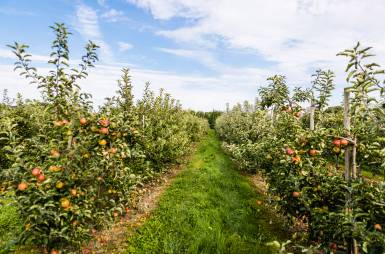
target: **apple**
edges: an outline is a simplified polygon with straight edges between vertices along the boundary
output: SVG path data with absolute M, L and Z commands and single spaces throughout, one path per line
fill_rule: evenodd
M 300 197 L 301 193 L 297 191 L 294 191 L 292 194 L 293 197 L 296 198 Z
M 336 250 L 337 248 L 337 244 L 335 243 L 331 243 L 330 246 L 331 251 L 332 250 Z
M 60 154 L 58 150 L 54 149 L 53 148 L 50 152 L 50 153 L 53 158 L 57 158 L 60 157 Z
M 40 174 L 37 178 L 38 181 L 41 182 L 45 181 L 45 179 L 46 179 L 44 174 Z
M 341 144 L 341 140 L 339 139 L 334 139 L 332 143 L 336 146 L 339 147 Z
M 107 119 L 100 119 L 99 122 L 100 125 L 106 127 L 108 127 L 110 125 L 110 121 Z
M 59 166 L 55 166 L 53 165 L 49 167 L 49 171 L 56 172 L 58 172 L 62 170 L 63 169 Z
M 83 124 L 83 126 L 87 124 L 88 122 L 86 118 L 81 118 L 79 121 L 82 126 Z
M 50 253 L 51 254 L 59 254 L 59 253 L 56 249 L 52 249 Z
M 85 157 L 86 159 L 90 158 L 90 154 L 87 152 L 86 152 L 82 155 L 84 159 Z
M 113 147 L 109 149 L 109 151 L 111 154 L 115 154 L 117 152 L 117 148 Z
M 315 156 L 320 152 L 318 150 L 312 149 L 310 150 L 309 151 L 309 155 L 311 156 Z
M 292 148 L 287 148 L 286 150 L 286 154 L 289 155 L 293 155 L 295 153 L 294 150 L 290 149 Z
M 104 146 L 107 144 L 107 141 L 104 139 L 100 140 L 99 141 L 99 145 Z
M 100 129 L 100 133 L 102 134 L 106 134 L 105 135 L 109 133 L 109 129 L 105 127 L 104 127 Z
M 340 143 L 342 146 L 347 146 L 349 143 L 350 142 L 346 139 L 342 139 L 341 138 Z
M 297 155 L 293 157 L 292 158 L 292 162 L 296 164 L 297 164 L 301 161 L 301 157 Z
M 37 167 L 35 168 L 33 168 L 32 171 L 32 175 L 37 177 L 38 176 L 41 174 L 41 169 Z
M 67 119 L 63 119 L 62 121 L 63 125 L 65 125 L 69 124 L 69 121 Z
M 64 187 L 64 183 L 60 181 L 57 181 L 55 186 L 56 186 L 57 189 L 62 189 Z
M 20 183 L 18 186 L 18 190 L 23 191 L 27 189 L 28 188 L 28 184 L 24 182 Z
M 114 217 L 118 217 L 119 213 L 116 211 L 114 211 L 113 214 Z
M 375 230 L 380 231 L 382 231 L 382 227 L 381 224 L 375 224 L 374 226 Z
M 261 200 L 257 200 L 256 203 L 258 205 L 262 205 L 263 202 Z
M 125 207 L 126 214 L 127 213 L 131 212 L 130 211 L 129 207 Z
M 295 112 L 294 115 L 295 117 L 299 118 L 301 116 L 301 112 Z
M 342 150 L 338 147 L 336 145 L 333 149 L 333 152 L 337 154 L 339 154 L 341 151 Z
M 71 189 L 70 192 L 72 196 L 77 196 L 77 190 L 75 189 Z
M 66 209 L 69 208 L 71 204 L 70 205 L 70 201 L 66 198 L 64 198 L 60 200 L 60 204 L 62 208 Z

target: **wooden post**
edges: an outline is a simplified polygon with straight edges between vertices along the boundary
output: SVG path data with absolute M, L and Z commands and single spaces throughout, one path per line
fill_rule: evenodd
M 310 129 L 312 132 L 315 128 L 315 122 L 314 118 L 315 114 L 315 107 L 312 105 L 310 108 Z
M 343 122 L 345 131 L 347 136 L 349 137 L 350 135 L 350 128 L 349 103 L 350 95 L 349 91 L 345 89 L 344 92 L 344 120 Z M 351 180 L 351 164 L 350 166 L 351 158 L 351 151 L 350 147 L 347 147 L 345 153 L 345 169 L 344 174 L 346 182 Z
M 357 175 L 356 170 L 356 137 L 354 140 L 353 148 L 350 146 L 347 147 L 345 153 L 345 180 L 350 184 L 351 180 L 356 178 Z M 347 137 L 351 138 L 350 128 L 351 130 L 350 117 L 349 101 L 350 93 L 346 88 L 344 91 L 344 127 Z M 352 254 L 358 254 L 358 247 L 357 240 L 353 238 L 351 244 L 348 249 L 348 252 Z M 350 207 L 352 197 L 349 193 L 346 199 Z M 351 206 L 351 213 L 353 209 Z M 347 211 L 349 208 L 347 206 Z
M 352 150 L 352 179 L 356 179 L 357 177 L 357 166 L 356 161 L 357 145 L 357 139 L 358 138 L 354 137 L 354 142 Z
M 273 126 L 274 124 L 275 116 L 274 112 L 274 108 L 275 108 L 274 106 L 271 110 L 271 114 L 270 115 L 272 123 Z

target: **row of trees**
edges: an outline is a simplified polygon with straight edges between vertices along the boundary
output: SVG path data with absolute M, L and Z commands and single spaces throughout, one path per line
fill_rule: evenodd
M 334 87 L 333 79 L 335 75 L 329 70 L 318 70 L 314 75 L 314 80 L 310 89 L 295 88 L 291 94 L 284 76 L 277 75 L 268 78 L 269 84 L 259 89 L 259 99 L 252 112 L 239 105 L 227 113 L 219 117 L 216 123 L 216 129 L 224 141 L 224 147 L 232 156 L 242 169 L 252 172 L 257 172 L 264 175 L 269 185 L 269 202 L 277 207 L 287 219 L 289 225 L 300 224 L 304 233 L 296 232 L 292 240 L 299 244 L 310 246 L 312 250 L 337 251 L 344 251 L 348 253 L 381 253 L 385 251 L 385 236 L 381 228 L 385 225 L 385 191 L 383 183 L 362 178 L 360 174 L 364 171 L 382 172 L 384 168 L 384 110 L 382 106 L 384 101 L 383 86 L 379 75 L 384 73 L 376 63 L 368 62 L 371 56 L 369 48 L 362 48 L 359 43 L 353 49 L 345 50 L 337 55 L 349 57 L 347 69 L 349 86 L 345 90 L 345 100 L 344 109 L 328 108 L 328 100 Z M 302 106 L 307 104 L 308 108 L 304 110 Z
M 183 110 L 178 102 L 162 90 L 156 95 L 146 83 L 143 97 L 135 102 L 132 93 L 132 86 L 128 69 L 123 69 L 116 96 L 107 99 L 106 103 L 97 111 L 93 111 L 90 95 L 81 92 L 78 81 L 87 77 L 87 72 L 98 59 L 96 53 L 98 46 L 90 41 L 85 48 L 86 52 L 77 68 L 69 67 L 68 29 L 62 24 L 55 24 L 52 28 L 56 36 L 52 44 L 51 59 L 48 63 L 53 67 L 46 76 L 41 74 L 32 66 L 26 45 L 16 43 L 10 47 L 18 59 L 14 68 L 39 88 L 43 97 L 43 101 L 26 101 L 20 98 L 13 103 L 7 98 L 0 106 L 1 113 L 0 128 L 0 187 L 1 194 L 15 200 L 22 225 L 16 242 L 22 244 L 28 242 L 55 251 L 65 248 L 65 252 L 77 251 L 81 245 L 92 237 L 92 232 L 100 228 L 107 222 L 121 217 L 130 211 L 130 194 L 134 186 L 142 184 L 166 169 L 168 165 L 175 163 L 191 149 L 191 144 L 199 139 L 208 127 L 207 121 Z

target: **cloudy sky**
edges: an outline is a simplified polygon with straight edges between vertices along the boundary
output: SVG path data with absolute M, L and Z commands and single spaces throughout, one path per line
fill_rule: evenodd
M 377 62 L 385 65 L 385 37 L 383 33 L 385 26 L 385 0 L 379 0 L 216 0 L 0 0 L 0 89 L 8 89 L 11 96 L 19 92 L 29 98 L 39 98 L 39 93 L 35 87 L 14 73 L 12 65 L 15 60 L 6 45 L 16 41 L 28 44 L 35 64 L 43 72 L 47 70 L 46 62 L 53 36 L 49 26 L 56 22 L 65 22 L 73 34 L 70 40 L 72 60 L 79 59 L 85 44 L 89 39 L 101 46 L 99 51 L 100 61 L 82 86 L 84 90 L 91 93 L 96 104 L 101 104 L 106 96 L 112 96 L 116 90 L 121 67 L 130 67 L 133 78 L 136 97 L 140 97 L 145 81 L 150 81 L 153 89 L 164 88 L 182 103 L 184 107 L 201 110 L 224 109 L 226 101 L 232 104 L 246 100 L 254 100 L 258 87 L 264 85 L 269 75 L 278 74 L 285 75 L 290 86 L 310 86 L 311 75 L 318 68 L 329 68 L 336 72 L 337 88 L 332 99 L 333 104 L 340 104 L 345 75 L 346 58 L 336 57 L 337 52 L 353 46 L 359 41 L 366 46 L 373 46 Z

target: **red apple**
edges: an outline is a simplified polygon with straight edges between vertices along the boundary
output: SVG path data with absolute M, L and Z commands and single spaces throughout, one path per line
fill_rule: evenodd
M 41 174 L 41 169 L 37 167 L 32 170 L 32 175 L 37 177 L 38 176 Z
M 320 152 L 318 150 L 312 149 L 310 150 L 309 151 L 309 155 L 311 156 L 315 156 Z
M 103 134 L 108 134 L 109 133 L 109 129 L 105 127 L 104 127 L 100 129 L 100 133 Z
M 83 126 L 87 124 L 87 122 L 88 122 L 86 118 L 81 118 L 79 121 L 82 126 L 83 124 Z
M 301 161 L 301 157 L 297 155 L 293 157 L 292 158 L 292 162 L 296 164 L 297 164 Z
M 336 146 L 340 147 L 339 146 L 341 145 L 341 140 L 339 139 L 334 139 L 332 143 Z
M 292 196 L 296 198 L 300 197 L 301 193 L 297 191 L 294 191 L 292 194 Z
M 331 243 L 330 246 L 331 251 L 332 250 L 336 250 L 337 248 L 337 244 L 335 243 Z
M 106 127 L 108 127 L 110 125 L 110 121 L 107 119 L 100 119 L 99 122 L 100 125 Z
M 292 148 L 287 148 L 286 150 L 286 154 L 289 155 L 293 155 L 295 153 L 294 150 L 290 149 Z
M 18 190 L 23 191 L 27 189 L 28 188 L 28 184 L 24 182 L 20 183 L 18 186 Z
M 41 182 L 45 181 L 46 178 L 45 178 L 44 174 L 40 174 L 37 178 L 38 181 Z

